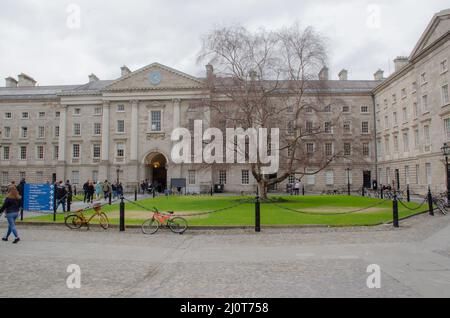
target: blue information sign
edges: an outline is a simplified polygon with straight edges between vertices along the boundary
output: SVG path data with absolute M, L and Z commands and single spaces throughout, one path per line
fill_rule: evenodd
M 53 211 L 54 205 L 54 186 L 47 184 L 25 184 L 24 193 L 24 210 L 28 211 L 47 212 Z

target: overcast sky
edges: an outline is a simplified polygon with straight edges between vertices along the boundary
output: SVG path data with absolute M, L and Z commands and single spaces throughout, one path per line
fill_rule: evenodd
M 376 1 L 354 0 L 209 0 L 111 0 L 107 1 L 93 0 L 0 0 L 0 77 L 15 76 L 23 72 L 35 78 L 40 85 L 61 84 L 81 84 L 87 82 L 89 73 L 95 73 L 100 79 L 114 79 L 120 76 L 120 66 L 127 65 L 131 71 L 156 61 L 196 76 L 203 76 L 204 66 L 196 64 L 196 56 L 199 50 L 202 36 L 214 27 L 239 24 L 252 29 L 260 28 L 274 29 L 297 22 L 304 26 L 311 25 L 328 38 L 331 78 L 337 78 L 337 73 L 343 68 L 349 69 L 349 79 L 371 79 L 378 68 L 384 69 L 387 75 L 393 68 L 392 59 L 399 55 L 409 55 L 434 13 L 449 7 L 448 0 L 386 0 Z

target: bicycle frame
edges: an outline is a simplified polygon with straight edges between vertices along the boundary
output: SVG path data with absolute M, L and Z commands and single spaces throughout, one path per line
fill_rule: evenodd
M 157 220 L 162 224 L 167 224 L 167 222 L 173 217 L 170 215 L 164 215 L 158 212 L 153 212 L 153 218 Z
M 92 219 L 96 216 L 100 216 L 101 212 L 100 208 L 99 210 L 94 210 L 94 214 L 88 219 L 86 219 L 86 217 L 83 212 L 85 210 L 76 211 L 77 216 L 79 216 L 82 220 L 84 224 L 89 224 Z

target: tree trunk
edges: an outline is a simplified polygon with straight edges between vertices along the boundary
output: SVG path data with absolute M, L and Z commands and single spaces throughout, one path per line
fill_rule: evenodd
M 261 200 L 267 200 L 268 198 L 267 191 L 268 193 L 268 186 L 266 181 L 262 181 L 258 182 L 259 195 Z

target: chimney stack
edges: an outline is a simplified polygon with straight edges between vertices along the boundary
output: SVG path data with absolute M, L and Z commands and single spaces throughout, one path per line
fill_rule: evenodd
M 398 56 L 395 60 L 394 58 L 395 72 L 396 72 L 400 70 L 402 68 L 408 64 L 408 58 L 403 56 Z
M 130 74 L 131 73 L 130 69 L 126 66 L 122 66 L 121 69 L 121 77 L 123 77 Z
M 324 81 L 329 79 L 329 70 L 325 65 L 321 70 L 318 75 L 319 76 L 319 80 L 320 80 Z
M 375 73 L 374 74 L 374 80 L 377 81 L 382 81 L 384 78 L 384 71 L 380 69 Z
M 339 79 L 339 80 L 344 81 L 348 80 L 348 71 L 345 69 L 344 69 L 340 71 L 338 75 Z
M 31 77 L 23 73 L 22 72 L 19 76 L 18 74 L 18 86 L 21 87 L 32 87 L 36 86 L 36 81 Z
M 99 79 L 95 74 L 91 74 L 90 76 L 89 74 L 89 83 L 95 82 L 100 80 Z
M 12 77 L 9 77 L 5 78 L 5 86 L 8 88 L 17 87 L 18 85 L 18 81 Z

